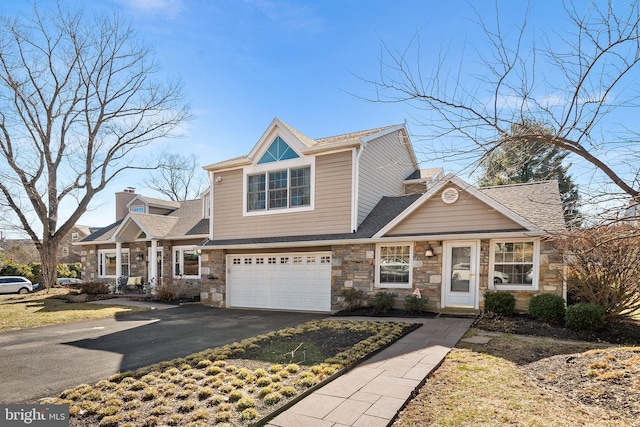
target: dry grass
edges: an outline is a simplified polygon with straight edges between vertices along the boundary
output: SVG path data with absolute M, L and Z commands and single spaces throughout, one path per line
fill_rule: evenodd
M 29 328 L 91 319 L 112 317 L 119 313 L 125 313 L 147 310 L 142 308 L 113 305 L 99 305 L 84 303 L 70 303 L 60 298 L 69 293 L 68 289 L 51 289 L 49 293 L 42 292 L 20 295 L 0 295 L 0 332 L 4 332 L 17 329 Z
M 579 351 L 586 352 L 589 348 L 602 347 L 591 343 L 572 344 L 543 339 L 520 339 L 508 334 L 495 334 L 489 344 L 463 344 L 452 350 L 440 367 L 421 389 L 417 397 L 410 402 L 393 425 L 394 427 L 417 426 L 500 426 L 504 425 L 527 426 L 624 426 L 637 425 L 637 419 L 625 418 L 620 413 L 601 406 L 586 405 L 567 399 L 565 394 L 544 388 L 527 377 L 524 367 L 534 360 L 540 361 L 558 355 Z M 467 336 L 477 334 L 478 330 L 471 330 Z

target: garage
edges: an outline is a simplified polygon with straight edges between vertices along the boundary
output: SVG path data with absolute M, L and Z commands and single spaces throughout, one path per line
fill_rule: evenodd
M 232 307 L 329 312 L 331 307 L 331 252 L 304 253 L 233 254 L 227 256 L 227 306 Z

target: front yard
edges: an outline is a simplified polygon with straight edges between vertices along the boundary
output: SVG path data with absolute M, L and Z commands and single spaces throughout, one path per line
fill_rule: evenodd
M 72 426 L 96 425 L 101 426 L 149 426 L 164 425 L 179 426 L 250 425 L 272 414 L 288 402 L 303 395 L 352 364 L 384 347 L 415 328 L 415 324 L 365 321 L 316 320 L 298 326 L 258 336 L 218 348 L 206 350 L 183 358 L 161 363 L 130 372 L 116 375 L 93 385 L 84 384 L 64 392 L 57 398 L 45 399 L 46 403 L 69 404 Z
M 91 319 L 112 317 L 119 313 L 126 313 L 147 310 L 143 308 L 118 306 L 115 299 L 113 305 L 97 305 L 84 302 L 69 302 L 72 297 L 66 288 L 52 288 L 49 293 L 42 291 L 29 294 L 13 295 L 0 295 L 0 332 L 4 332 L 17 329 L 29 328 Z
M 619 347 L 603 342 L 599 336 L 592 336 L 593 341 L 577 341 L 562 328 L 534 323 L 524 329 L 524 319 L 495 319 L 491 322 L 481 319 L 465 336 L 470 342 L 460 341 L 445 359 L 443 363 L 399 416 L 393 427 L 428 426 L 497 426 L 506 425 L 533 426 L 637 426 L 640 413 L 640 321 L 608 334 L 617 340 Z M 621 345 L 625 340 L 634 346 L 630 347 Z

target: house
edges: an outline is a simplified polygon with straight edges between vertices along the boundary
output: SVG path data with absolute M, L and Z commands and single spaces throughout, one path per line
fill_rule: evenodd
M 518 309 L 525 310 L 530 297 L 541 292 L 564 295 L 561 260 L 555 258 L 549 239 L 553 232 L 565 229 L 557 181 L 487 188 L 475 188 L 454 175 L 445 175 L 440 168 L 421 171 L 404 125 L 391 126 L 327 138 L 311 139 L 276 118 L 247 155 L 206 166 L 210 178 L 211 216 L 209 236 L 200 246 L 203 266 L 209 275 L 202 283 L 201 302 L 211 305 L 289 310 L 334 311 L 342 308 L 342 288 L 358 288 L 370 295 L 381 291 L 392 292 L 399 302 L 417 289 L 429 299 L 429 308 L 438 311 L 461 310 L 475 312 L 482 307 L 482 293 L 487 289 L 505 290 L 516 294 Z
M 198 295 L 200 291 L 200 281 L 202 274 L 200 267 L 200 252 L 197 248 L 198 244 L 208 237 L 209 224 L 208 207 L 209 199 L 206 191 L 200 199 L 178 202 L 147 197 L 135 193 L 135 189 L 129 188 L 116 194 L 115 213 L 116 221 L 112 224 L 96 231 L 77 243 L 82 249 L 83 279 L 92 281 L 113 282 L 121 276 L 140 277 L 142 281 L 147 282 L 154 277 L 158 284 L 168 284 L 177 281 L 182 282 L 186 294 Z
M 383 291 L 393 293 L 400 307 L 403 298 L 418 289 L 432 311 L 476 313 L 482 306 L 482 294 L 487 289 L 505 290 L 516 294 L 518 310 L 526 310 L 528 299 L 541 292 L 564 295 L 563 265 L 552 250 L 550 238 L 565 227 L 557 181 L 485 188 L 477 188 L 439 168 L 420 169 L 405 126 L 391 126 L 314 140 L 275 118 L 248 154 L 204 167 L 210 178 L 210 188 L 198 200 L 178 203 L 147 198 L 130 191 L 116 194 L 117 222 L 81 241 L 86 277 L 110 281 L 121 275 L 143 275 L 160 281 L 191 279 L 194 291 L 199 289 L 201 303 L 216 306 L 330 312 L 343 308 L 342 289 L 355 288 L 370 294 Z

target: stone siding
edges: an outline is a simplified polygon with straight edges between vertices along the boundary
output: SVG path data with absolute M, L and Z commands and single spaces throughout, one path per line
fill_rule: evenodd
M 515 296 L 516 300 L 515 312 L 526 313 L 528 310 L 528 305 L 531 298 L 539 294 L 548 293 L 558 295 L 566 299 L 563 273 L 564 267 L 563 261 L 561 255 L 557 254 L 549 240 L 543 239 L 540 243 L 540 258 L 538 290 L 511 290 L 507 291 Z M 488 241 L 482 241 L 482 260 L 484 263 L 484 254 L 487 258 L 486 263 L 482 265 L 483 276 L 480 288 L 479 305 L 481 310 L 484 306 L 484 302 L 483 295 L 487 288 L 488 259 L 489 253 Z
M 203 251 L 201 255 L 202 281 L 202 287 L 200 295 L 200 300 L 202 304 L 221 308 L 225 307 L 226 295 L 226 251 L 222 250 L 214 250 L 212 251 Z
M 374 274 L 375 254 L 375 244 L 363 244 L 361 245 L 350 245 L 332 246 L 332 253 L 331 290 L 331 311 L 337 311 L 344 308 L 344 298 L 341 294 L 343 288 L 354 288 L 363 291 L 367 295 L 372 293 L 375 278 Z

